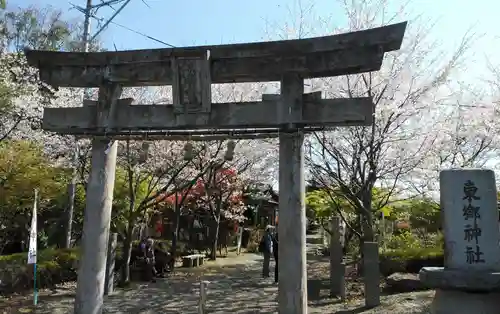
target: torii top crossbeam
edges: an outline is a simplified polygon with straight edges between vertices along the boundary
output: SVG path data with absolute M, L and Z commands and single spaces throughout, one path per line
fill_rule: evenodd
M 387 26 L 337 35 L 305 39 L 239 44 L 160 49 L 86 53 L 25 50 L 29 65 L 39 67 L 40 79 L 53 87 L 72 87 L 139 86 L 172 85 L 174 105 L 131 105 L 129 100 L 120 101 L 110 100 L 95 102 L 91 105 L 74 108 L 48 108 L 44 110 L 43 129 L 54 132 L 87 136 L 136 137 L 145 132 L 150 134 L 157 132 L 159 137 L 169 137 L 164 131 L 175 132 L 182 137 L 186 133 L 199 135 L 213 134 L 214 130 L 223 134 L 276 133 L 286 124 L 300 128 L 360 125 L 370 125 L 373 120 L 374 107 L 370 97 L 343 99 L 322 99 L 319 94 L 305 95 L 294 114 L 290 116 L 288 107 L 281 104 L 279 95 L 266 95 L 261 102 L 243 103 L 211 103 L 211 83 L 280 81 L 284 75 L 292 74 L 302 78 L 328 77 L 379 70 L 386 52 L 400 49 L 407 22 Z
M 172 85 L 171 58 L 204 58 L 209 53 L 212 83 L 219 83 L 269 81 L 279 81 L 284 71 L 296 72 L 305 78 L 337 76 L 379 70 L 385 52 L 398 50 L 401 46 L 407 22 L 382 27 L 336 35 L 305 39 L 222 45 L 173 48 L 106 52 L 63 52 L 27 50 L 26 54 L 29 64 L 40 69 L 41 80 L 55 87 L 98 87 L 104 75 L 111 75 L 110 80 L 115 80 L 124 86 Z

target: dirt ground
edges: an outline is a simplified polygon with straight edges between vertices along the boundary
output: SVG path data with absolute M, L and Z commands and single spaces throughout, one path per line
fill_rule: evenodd
M 197 313 L 199 282 L 205 280 L 209 281 L 207 309 L 209 313 L 277 313 L 277 286 L 272 279 L 261 279 L 261 259 L 259 255 L 247 253 L 239 256 L 232 254 L 226 258 L 221 258 L 214 263 L 210 262 L 200 268 L 187 270 L 180 268 L 166 278 L 158 280 L 156 283 L 136 284 L 129 289 L 119 290 L 105 299 L 105 313 L 141 314 L 158 313 Z M 330 298 L 328 294 L 328 258 L 316 256 L 308 258 L 308 281 L 309 313 L 415 313 L 429 313 L 427 308 L 434 293 L 430 291 L 384 296 L 382 306 L 369 310 L 363 309 L 362 288 L 360 281 L 350 280 L 347 285 L 348 293 L 346 302 Z M 41 291 L 37 308 L 32 308 L 32 295 L 19 295 L 0 299 L 0 313 L 22 313 L 63 314 L 72 313 L 75 288 L 75 283 L 68 283 L 53 291 L 49 290 Z

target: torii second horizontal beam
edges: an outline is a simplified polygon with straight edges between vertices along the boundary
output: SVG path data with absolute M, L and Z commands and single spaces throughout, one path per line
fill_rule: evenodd
M 174 107 L 170 105 L 122 105 L 116 108 L 114 116 L 109 118 L 109 125 L 100 125 L 97 121 L 97 106 L 88 106 L 72 108 L 45 108 L 43 119 L 43 130 L 64 134 L 86 134 L 91 133 L 96 135 L 108 133 L 123 134 L 136 131 L 195 130 L 206 130 L 206 134 L 212 134 L 214 130 L 240 130 L 258 128 L 281 129 L 284 124 L 292 123 L 299 127 L 321 127 L 371 125 L 373 121 L 374 105 L 370 97 L 338 99 L 315 99 L 311 97 L 304 97 L 302 120 L 298 121 L 287 121 L 280 112 L 280 101 L 266 95 L 261 102 L 221 103 L 213 103 L 209 114 L 193 114 L 183 115 L 181 121 L 174 111 Z

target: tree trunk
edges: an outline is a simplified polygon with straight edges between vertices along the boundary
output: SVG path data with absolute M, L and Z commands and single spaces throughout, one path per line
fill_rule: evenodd
M 68 186 L 68 204 L 66 216 L 65 229 L 65 237 L 64 248 L 71 248 L 72 232 L 72 226 L 74 209 L 74 205 L 76 189 L 76 174 L 74 174 L 71 182 Z
M 364 209 L 363 213 L 362 226 L 364 238 L 364 241 L 371 242 L 375 241 L 375 236 L 373 226 L 372 201 L 372 190 L 371 186 L 369 187 L 363 191 L 363 197 L 362 202 Z
M 132 249 L 132 243 L 133 227 L 130 223 L 129 225 L 124 238 L 123 253 L 122 275 L 121 279 L 121 283 L 122 285 L 126 285 L 130 283 L 130 264 Z
M 218 239 L 220 222 L 220 214 L 215 220 L 214 233 L 213 231 L 212 246 L 211 255 L 210 259 L 212 260 L 216 260 Z
M 349 246 L 355 234 L 353 231 L 348 228 L 346 228 L 344 239 L 343 255 L 347 255 L 348 253 Z
M 171 270 L 173 271 L 174 269 L 177 252 L 177 244 L 179 235 L 180 215 L 180 209 L 181 209 L 179 205 L 176 205 L 174 219 L 174 228 L 172 240 L 171 255 L 170 265 L 169 265 Z
M 360 240 L 360 251 L 361 261 L 365 260 L 365 258 L 372 259 L 370 256 L 366 257 L 364 255 L 364 242 L 375 242 L 375 235 L 373 227 L 373 219 L 371 201 L 372 203 L 372 196 L 371 192 L 372 188 L 367 188 L 363 193 L 363 199 L 362 201 L 364 209 L 360 217 L 361 228 L 363 237 Z M 361 264 L 361 273 L 368 272 L 374 273 L 377 269 L 364 269 L 364 265 L 362 261 Z

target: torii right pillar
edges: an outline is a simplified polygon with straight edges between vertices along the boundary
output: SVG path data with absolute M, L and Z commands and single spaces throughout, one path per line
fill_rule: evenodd
M 278 232 L 280 241 L 278 262 L 279 266 L 279 282 L 278 297 L 280 314 L 307 314 L 307 279 L 306 236 L 305 195 L 304 164 L 303 145 L 304 135 L 290 124 L 289 132 L 280 132 L 279 139 L 279 217 Z M 284 76 L 281 81 L 281 121 L 300 121 L 302 114 L 303 90 L 303 80 L 299 75 L 290 74 Z

